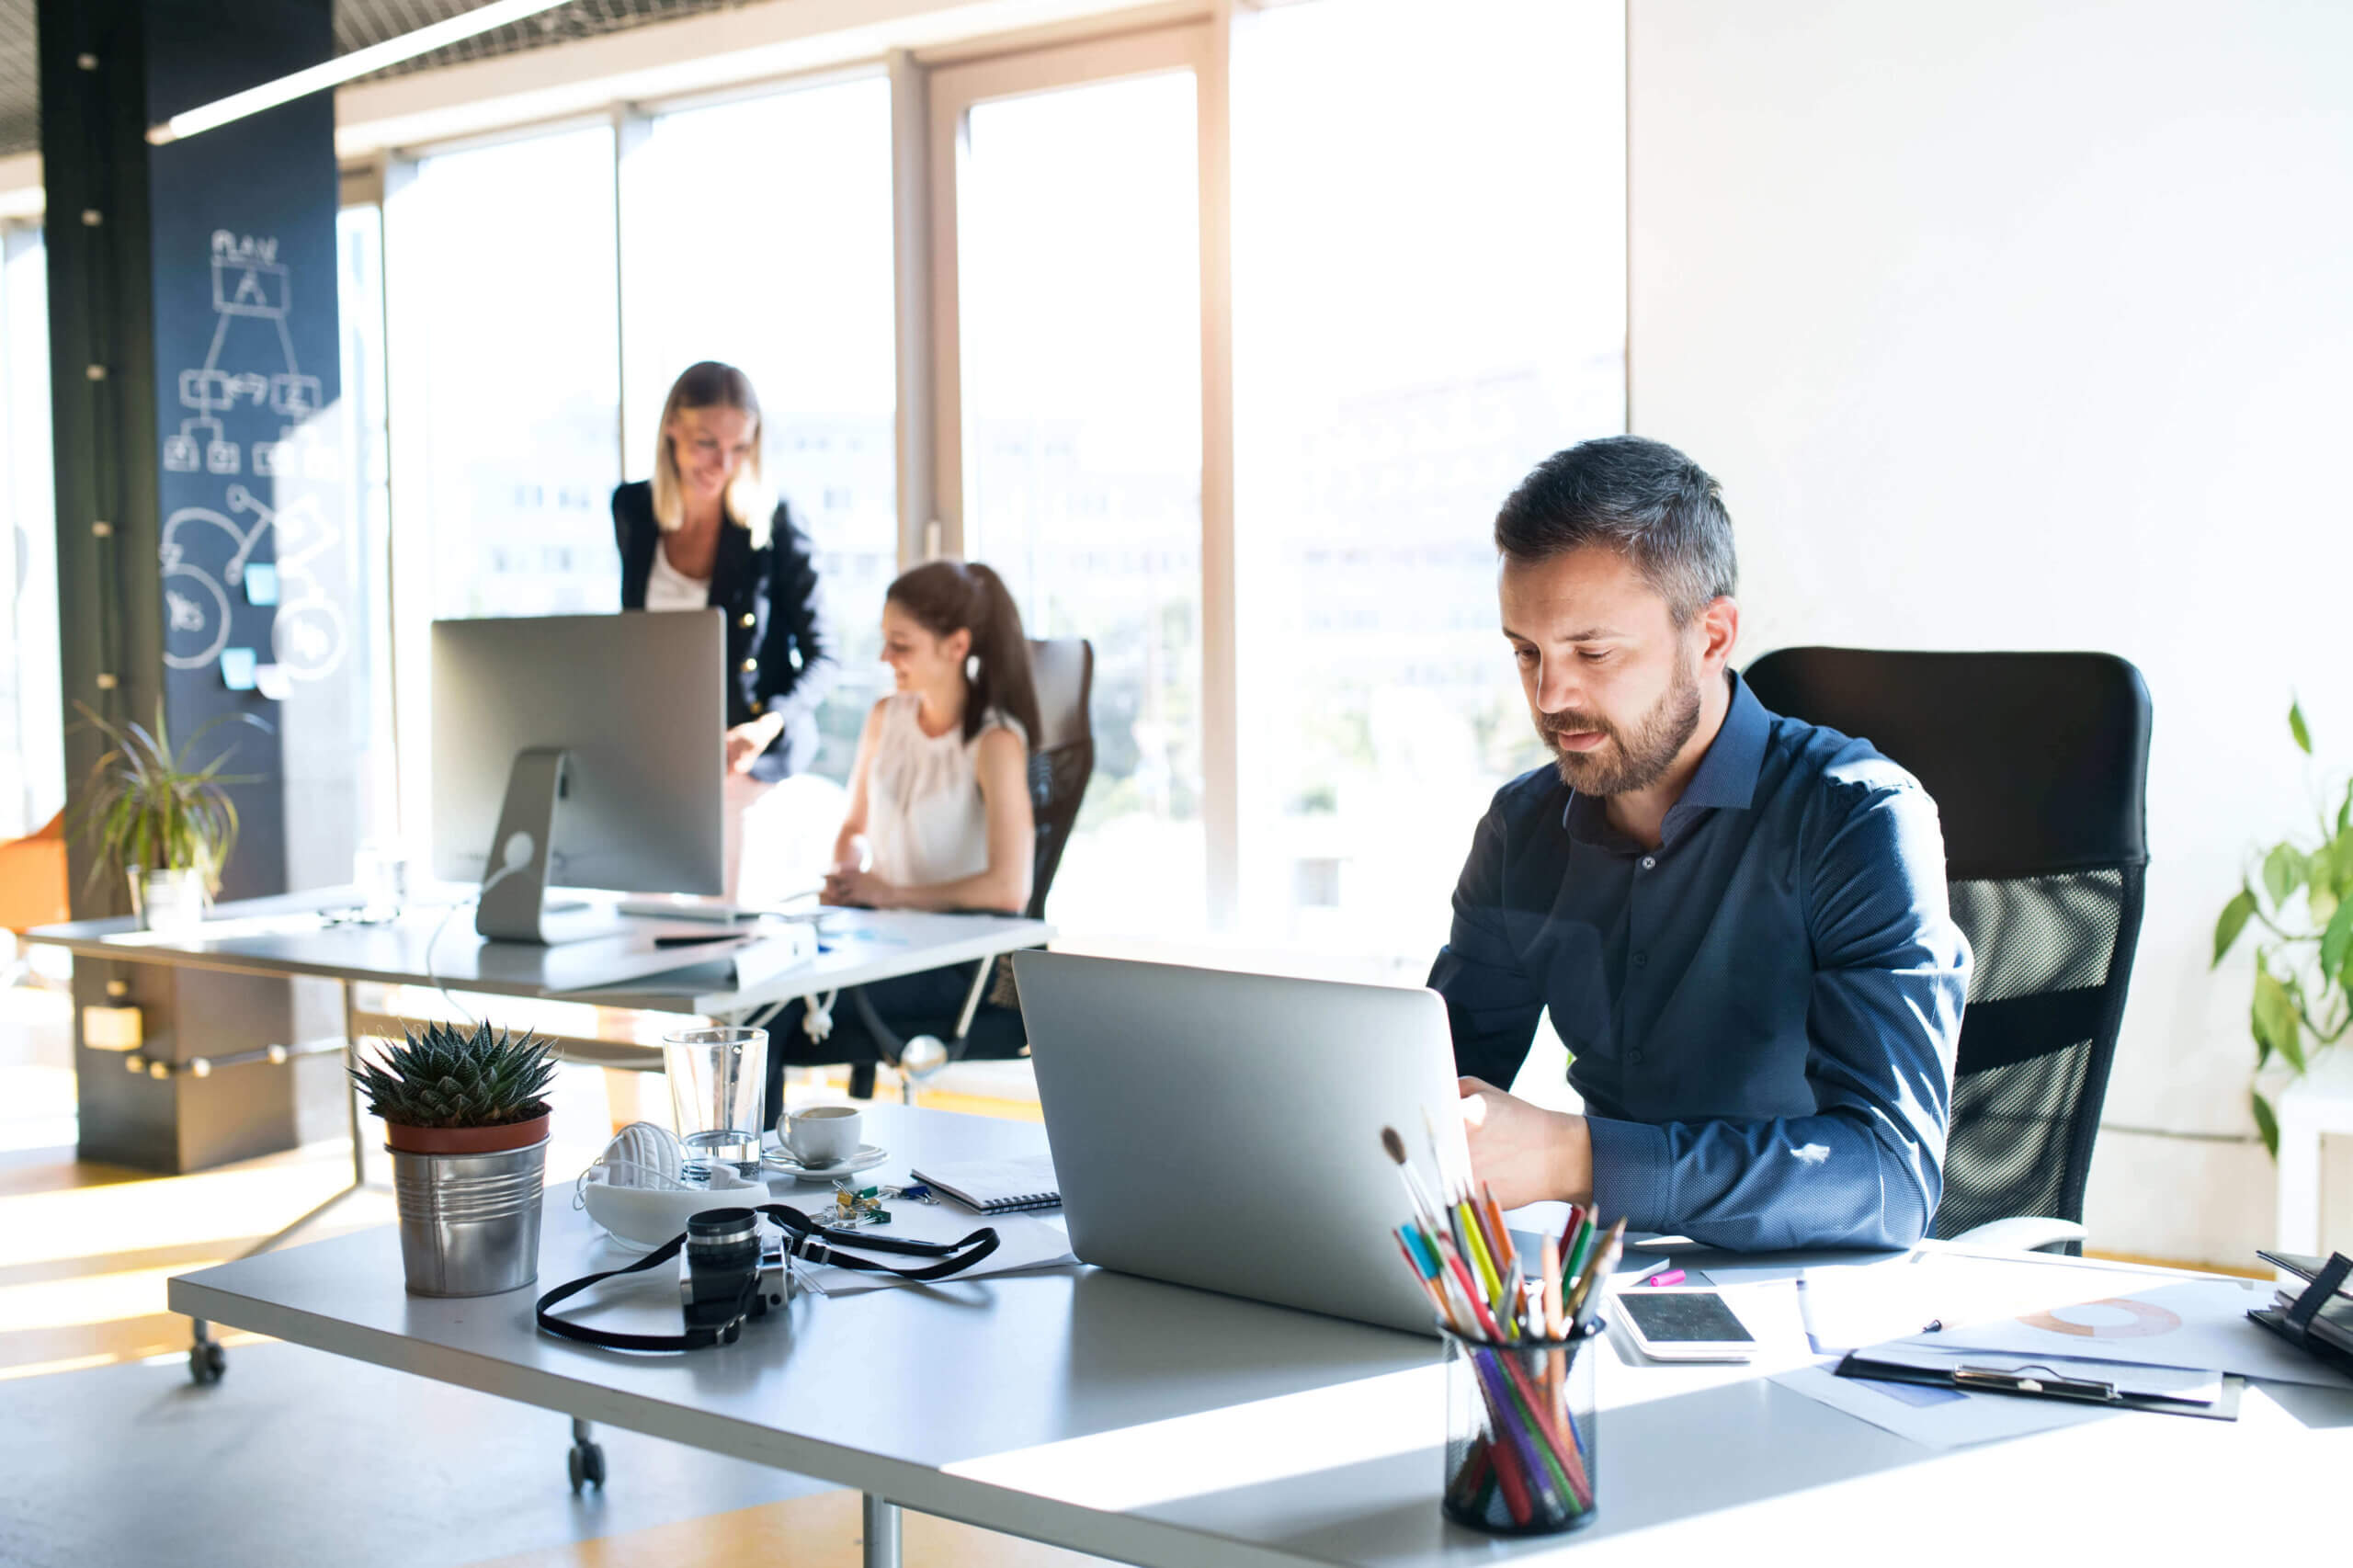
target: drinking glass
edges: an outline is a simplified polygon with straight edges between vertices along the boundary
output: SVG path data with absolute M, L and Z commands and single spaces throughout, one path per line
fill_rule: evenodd
M 766 1085 L 766 1029 L 719 1025 L 679 1029 L 663 1036 L 665 1074 L 670 1092 L 676 1129 L 683 1146 L 688 1178 L 707 1178 L 711 1165 L 724 1161 L 744 1175 L 756 1177 L 759 1175 L 761 1111 Z

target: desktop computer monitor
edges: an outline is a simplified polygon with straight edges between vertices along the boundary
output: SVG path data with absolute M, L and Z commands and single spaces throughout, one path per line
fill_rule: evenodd
M 712 610 L 438 621 L 433 625 L 432 869 L 439 878 L 483 882 L 476 926 L 483 937 L 551 943 L 603 935 L 616 928 L 612 911 L 544 895 L 549 886 L 635 892 L 720 893 L 723 888 L 722 802 L 724 767 L 724 617 Z

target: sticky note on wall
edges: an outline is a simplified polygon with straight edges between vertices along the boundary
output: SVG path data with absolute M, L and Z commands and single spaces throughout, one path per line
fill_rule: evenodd
M 274 607 L 279 603 L 279 585 L 277 566 L 271 562 L 247 562 L 243 570 L 243 585 L 248 603 L 256 607 Z
M 257 657 L 256 650 L 250 648 L 232 647 L 223 650 L 220 656 L 220 667 L 224 685 L 231 690 L 243 691 L 256 689 Z

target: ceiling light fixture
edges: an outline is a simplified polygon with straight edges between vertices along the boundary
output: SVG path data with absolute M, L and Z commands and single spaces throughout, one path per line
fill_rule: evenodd
M 147 142 L 162 146 L 354 79 L 554 7 L 564 0 L 494 0 L 472 10 L 174 116 L 146 131 Z

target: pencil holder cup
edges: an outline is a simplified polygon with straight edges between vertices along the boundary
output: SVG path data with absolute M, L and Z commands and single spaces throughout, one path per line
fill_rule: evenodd
M 1598 1459 L 1594 1383 L 1597 1319 L 1567 1339 L 1496 1345 L 1440 1331 L 1445 1343 L 1448 1419 L 1442 1506 L 1448 1517 L 1471 1528 L 1499 1535 L 1552 1535 L 1583 1528 L 1597 1517 Z

